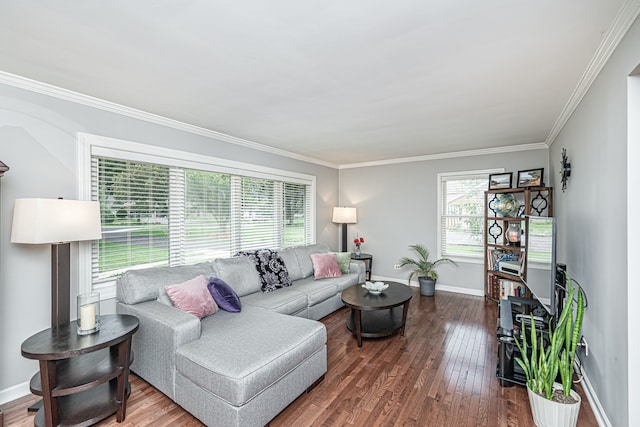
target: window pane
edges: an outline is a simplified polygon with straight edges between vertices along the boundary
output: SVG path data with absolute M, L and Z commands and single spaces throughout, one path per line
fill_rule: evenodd
M 549 265 L 551 264 L 553 239 L 552 241 L 553 226 L 551 220 L 547 221 L 532 221 L 529 221 L 528 237 L 529 237 L 528 243 L 529 259 L 532 261 L 543 263 Z
M 292 184 L 284 183 L 284 208 L 285 212 L 284 233 L 284 240 L 283 245 L 286 246 L 300 245 L 306 242 L 305 224 L 306 218 L 306 203 L 307 199 L 306 192 L 306 186 L 299 184 Z
M 484 206 L 484 189 L 486 191 L 488 175 L 484 177 L 473 176 L 469 177 L 450 177 L 442 181 L 442 195 L 441 240 L 442 256 L 454 256 L 452 255 L 479 257 L 483 256 L 483 228 Z
M 149 266 L 166 265 L 168 261 L 168 168 L 156 165 L 100 158 L 94 161 L 94 172 L 97 176 L 97 195 L 101 206 L 102 228 L 102 240 L 94 244 L 94 258 L 97 262 L 93 270 L 94 282 L 100 282 L 118 275 L 130 268 L 140 268 Z
M 186 170 L 186 198 L 185 211 L 186 215 L 185 258 L 185 264 L 191 264 L 230 255 L 231 248 L 230 225 L 230 175 L 194 170 Z
M 241 214 L 240 227 L 241 231 L 240 240 L 240 246 L 242 250 L 252 250 L 266 247 L 275 248 L 279 247 L 279 229 L 276 222 L 276 212 L 275 207 L 278 195 L 276 189 L 275 182 L 270 180 L 255 178 L 243 177 L 241 181 Z

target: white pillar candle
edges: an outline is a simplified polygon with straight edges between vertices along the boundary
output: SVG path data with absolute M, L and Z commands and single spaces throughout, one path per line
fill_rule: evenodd
M 87 304 L 80 307 L 80 330 L 86 331 L 94 329 L 96 325 L 96 304 Z

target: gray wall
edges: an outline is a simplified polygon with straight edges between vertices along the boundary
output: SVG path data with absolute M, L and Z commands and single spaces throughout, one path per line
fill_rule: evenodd
M 627 393 L 628 369 L 628 319 L 633 315 L 627 312 L 627 185 L 638 185 L 627 181 L 627 78 L 640 62 L 640 22 L 636 21 L 614 53 L 565 127 L 550 149 L 550 163 L 555 169 L 554 176 L 560 177 L 558 171 L 562 148 L 566 148 L 572 165 L 572 172 L 566 193 L 559 192 L 556 198 L 556 211 L 559 218 L 559 240 L 560 258 L 565 259 L 571 276 L 576 278 L 584 288 L 590 301 L 585 313 L 583 333 L 589 344 L 589 356 L 583 359 L 588 378 L 613 426 L 633 425 L 627 417 L 629 406 Z M 558 177 L 555 186 L 561 186 Z
M 14 200 L 21 197 L 77 198 L 76 132 L 85 132 L 170 148 L 317 176 L 316 213 L 317 217 L 316 240 L 325 242 L 336 250 L 338 245 L 338 226 L 331 222 L 331 209 L 337 202 L 338 170 L 287 158 L 223 142 L 32 92 L 0 84 L 0 158 L 12 168 L 2 179 L 0 226 L 0 339 L 0 400 L 14 398 L 16 393 L 28 394 L 28 389 L 24 385 L 37 370 L 37 363 L 23 358 L 20 353 L 20 345 L 30 335 L 50 325 L 50 253 L 47 245 L 18 245 L 9 243 Z M 77 294 L 77 244 L 72 244 L 72 302 Z M 102 307 L 103 312 L 113 310 L 114 304 L 108 302 Z
M 409 270 L 394 270 L 393 266 L 403 255 L 414 255 L 408 250 L 409 245 L 419 243 L 426 245 L 434 257 L 437 253 L 437 215 L 438 173 L 488 169 L 504 167 L 507 172 L 514 172 L 514 183 L 517 177 L 517 170 L 545 167 L 545 182 L 548 182 L 548 150 L 541 149 L 507 153 L 434 160 L 379 166 L 347 169 L 340 170 L 340 205 L 357 207 L 358 223 L 349 226 L 349 242 L 358 233 L 367 239 L 361 250 L 374 256 L 372 275 L 380 278 L 406 280 Z M 483 260 L 476 263 L 464 262 L 459 264 L 459 268 L 444 266 L 439 269 L 438 286 L 450 286 L 479 295 L 483 295 Z

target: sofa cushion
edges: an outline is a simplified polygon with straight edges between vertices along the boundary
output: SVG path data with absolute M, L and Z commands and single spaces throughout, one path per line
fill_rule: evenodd
M 302 279 L 313 275 L 313 267 L 310 255 L 314 253 L 325 253 L 329 252 L 328 247 L 324 244 L 321 243 L 319 244 L 308 245 L 295 247 L 295 250 L 299 266 L 302 274 Z
M 291 286 L 291 281 L 285 264 L 283 260 L 276 251 L 269 249 L 261 249 L 254 251 L 240 251 L 235 256 L 246 256 L 254 262 L 256 270 L 261 281 L 261 290 L 264 292 L 270 292 L 283 287 Z
M 321 279 L 334 277 L 338 277 L 342 276 L 342 272 L 337 262 L 336 254 L 332 253 L 324 253 L 320 254 L 310 254 L 314 271 L 314 279 Z
M 158 298 L 158 287 L 163 286 L 177 284 L 194 278 L 201 274 L 207 277 L 215 275 L 215 266 L 210 262 L 200 263 L 200 264 L 184 266 L 170 267 L 155 267 L 138 270 L 129 270 L 122 275 L 117 279 L 116 294 L 118 300 L 127 304 L 134 304 L 146 301 L 154 300 Z
M 308 306 L 313 306 L 322 302 L 332 297 L 340 292 L 337 283 L 343 279 L 329 279 L 317 280 L 313 277 L 309 277 L 295 282 L 291 289 L 306 295 Z
M 197 277 L 182 283 L 174 285 L 165 286 L 166 292 L 174 307 L 186 312 L 192 314 L 201 319 L 211 315 L 218 311 L 218 307 L 207 287 L 207 280 L 204 276 L 200 275 Z
M 342 277 L 333 279 L 325 279 L 326 281 L 330 281 L 336 284 L 338 288 L 338 293 L 340 293 L 351 286 L 359 283 L 359 275 L 357 271 L 353 273 L 343 274 Z
M 289 247 L 278 250 L 278 253 L 283 260 L 289 273 L 289 277 L 292 282 L 303 278 L 302 272 L 300 268 L 296 254 L 296 251 L 294 247 Z
M 236 293 L 241 297 L 261 290 L 261 282 L 253 262 L 248 257 L 236 257 L 232 258 L 221 258 L 214 260 L 218 271 L 217 276 L 231 286 Z
M 203 319 L 201 338 L 180 347 L 176 354 L 176 369 L 195 384 L 234 406 L 238 407 L 243 405 L 284 377 L 291 371 L 313 355 L 324 348 L 326 341 L 326 328 L 319 322 L 290 316 L 285 319 L 279 314 L 266 311 L 255 307 L 245 306 L 241 313 L 233 314 L 222 311 L 216 315 Z
M 221 309 L 231 312 L 241 312 L 241 302 L 238 296 L 232 288 L 225 282 L 221 279 L 214 277 L 210 277 L 207 287 L 211 295 Z
M 158 290 L 158 296 L 157 301 L 165 305 L 172 307 L 173 305 L 166 292 L 165 286 L 161 286 Z
M 307 295 L 296 291 L 291 287 L 279 289 L 275 292 L 262 293 L 262 292 L 247 295 L 241 298 L 244 305 L 250 305 L 283 314 L 294 315 L 307 308 Z

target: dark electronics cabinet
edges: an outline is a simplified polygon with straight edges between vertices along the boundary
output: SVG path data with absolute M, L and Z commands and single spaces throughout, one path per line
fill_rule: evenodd
M 508 299 L 501 300 L 499 304 L 499 315 L 497 325 L 498 355 L 496 374 L 502 387 L 509 387 L 515 384 L 526 385 L 525 373 L 515 359 L 520 356 L 520 351 L 515 343 L 515 339 L 521 340 L 521 323 L 520 316 L 524 316 L 528 337 L 530 333 L 531 323 L 529 313 L 533 312 L 536 319 L 537 336 L 545 340 L 545 347 L 548 342 L 547 328 L 550 318 L 546 311 L 539 304 L 535 299 L 519 297 L 508 297 Z
M 522 328 L 521 318 L 524 318 L 526 333 L 530 337 L 531 325 L 530 314 L 534 314 L 538 339 L 543 339 L 546 348 L 549 344 L 548 331 L 550 323 L 556 320 L 538 300 L 530 298 L 510 296 L 506 299 L 500 300 L 497 324 L 498 355 L 497 359 L 496 374 L 502 387 L 510 387 L 516 384 L 526 386 L 526 380 L 525 373 L 515 359 L 520 356 L 520 351 L 516 344 L 515 339 L 521 340 Z M 557 306 L 551 312 L 561 313 L 565 294 L 563 288 L 556 286 L 556 296 Z M 566 268 L 565 264 L 558 264 L 556 270 L 556 284 L 564 285 Z

